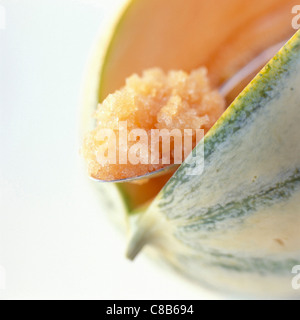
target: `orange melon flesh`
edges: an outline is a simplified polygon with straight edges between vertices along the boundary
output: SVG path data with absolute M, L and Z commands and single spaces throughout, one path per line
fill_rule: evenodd
M 225 100 L 216 90 L 211 90 L 206 69 L 202 68 L 188 74 L 182 71 L 171 71 L 167 74 L 158 68 L 144 71 L 142 78 L 135 74 L 126 80 L 126 86 L 109 96 L 99 106 L 95 116 L 98 126 L 87 135 L 83 149 L 83 153 L 88 163 L 90 175 L 99 180 L 112 181 L 145 175 L 174 163 L 180 164 L 190 153 L 202 137 L 201 133 L 197 137 L 197 129 L 203 129 L 205 134 L 214 124 L 225 110 Z M 131 138 L 131 133 L 137 129 L 143 129 L 145 134 L 143 140 L 140 135 Z M 113 158 L 109 159 L 105 156 L 112 145 L 115 145 Z M 159 135 L 168 134 L 167 139 L 157 136 L 156 139 L 152 136 L 154 128 Z M 112 134 L 104 138 L 102 129 L 110 129 Z M 121 155 L 125 155 L 126 164 L 121 161 Z M 125 142 L 123 137 L 126 131 Z
M 116 31 L 109 45 L 101 75 L 101 86 L 99 92 L 99 102 L 125 84 L 125 79 L 134 73 L 140 73 L 147 68 L 159 67 L 166 71 L 173 70 L 183 70 L 189 72 L 202 66 L 206 66 L 214 85 L 218 86 L 231 76 L 264 49 L 289 37 L 294 33 L 291 24 L 291 8 L 297 4 L 297 0 L 220 0 L 216 1 L 188 0 L 132 0 L 116 27 Z

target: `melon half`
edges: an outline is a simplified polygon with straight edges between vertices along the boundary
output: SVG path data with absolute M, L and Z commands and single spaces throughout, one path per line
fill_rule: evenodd
M 258 294 L 292 295 L 296 293 L 291 287 L 291 273 L 293 265 L 300 264 L 300 189 L 299 185 L 300 151 L 297 139 L 300 135 L 299 122 L 299 79 L 300 36 L 298 32 L 269 64 L 264 68 L 246 88 L 249 79 L 244 83 L 239 83 L 227 98 L 227 110 L 198 146 L 205 154 L 205 166 L 201 176 L 186 174 L 196 169 L 183 164 L 173 176 L 153 178 L 143 185 L 128 183 L 119 185 L 95 183 L 109 214 L 119 220 L 130 237 L 127 250 L 128 257 L 132 259 L 143 249 L 159 259 L 166 261 L 182 274 L 219 290 Z M 134 74 L 142 75 L 145 69 L 159 68 L 166 72 L 173 70 L 182 70 L 189 73 L 201 67 L 206 67 L 212 89 L 217 89 L 246 65 L 267 49 L 290 38 L 295 32 L 291 25 L 291 9 L 298 1 L 276 0 L 217 0 L 213 1 L 197 0 L 132 0 L 127 3 L 107 34 L 105 41 L 98 40 L 89 61 L 89 66 L 84 85 L 82 104 L 82 124 L 83 136 L 96 126 L 91 116 L 106 97 L 123 87 L 127 78 Z

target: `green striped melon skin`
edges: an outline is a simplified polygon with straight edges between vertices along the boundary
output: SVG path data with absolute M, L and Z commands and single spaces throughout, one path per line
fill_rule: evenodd
M 200 175 L 189 175 L 199 167 L 191 167 L 186 163 L 180 167 L 147 211 L 141 216 L 128 248 L 128 254 L 132 259 L 142 247 L 146 244 L 177 269 L 193 279 L 222 290 L 258 294 L 295 295 L 300 297 L 300 293 L 292 289 L 292 267 L 300 264 L 300 85 L 300 30 L 262 71 L 233 103 L 214 127 L 197 147 L 199 151 L 204 153 L 204 172 Z

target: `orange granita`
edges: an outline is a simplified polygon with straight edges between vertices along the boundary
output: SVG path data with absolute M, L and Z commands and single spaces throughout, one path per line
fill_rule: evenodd
M 100 104 L 95 114 L 97 127 L 86 136 L 83 147 L 83 154 L 87 161 L 90 175 L 97 179 L 110 181 L 143 175 L 160 169 L 170 164 L 162 161 L 164 157 L 161 140 L 151 145 L 150 141 L 153 129 L 166 129 L 170 131 L 175 129 L 184 136 L 185 129 L 191 129 L 192 146 L 195 147 L 197 143 L 196 129 L 203 129 L 205 133 L 212 127 L 224 111 L 225 107 L 225 101 L 218 91 L 211 89 L 207 75 L 207 70 L 203 68 L 193 71 L 189 74 L 182 71 L 171 71 L 165 74 L 160 68 L 145 70 L 142 76 L 133 75 L 126 80 L 126 84 L 123 88 L 108 96 L 104 102 Z M 110 154 L 108 150 L 114 143 L 116 141 L 112 154 L 116 156 L 108 159 L 115 159 L 117 162 L 104 162 L 102 157 Z M 179 140 L 173 138 L 170 145 L 170 163 L 174 163 L 174 149 Z M 133 136 L 130 132 L 134 129 L 143 129 L 147 136 L 143 138 L 137 135 Z M 157 147 L 159 151 L 157 154 L 158 158 L 154 164 L 151 160 L 151 151 L 153 154 L 153 147 Z M 109 129 L 113 133 L 104 138 L 102 129 Z M 130 157 L 133 152 L 140 163 L 134 163 Z M 124 142 L 124 136 L 125 130 L 129 139 Z M 118 155 L 123 154 L 122 162 Z M 127 160 L 127 164 L 124 164 L 123 160 Z M 123 131 L 119 130 L 120 124 Z M 123 125 L 126 120 L 126 126 Z

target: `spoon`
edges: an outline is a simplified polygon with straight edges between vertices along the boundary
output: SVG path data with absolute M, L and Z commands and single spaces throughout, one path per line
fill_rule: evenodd
M 259 69 L 268 61 L 273 57 L 276 52 L 287 42 L 283 41 L 269 48 L 262 52 L 255 58 L 245 66 L 241 69 L 231 78 L 224 83 L 219 89 L 220 94 L 224 97 L 227 97 L 239 83 L 241 83 L 253 74 Z M 106 181 L 108 180 L 102 180 L 91 177 L 91 179 L 98 182 L 113 183 L 124 183 L 129 182 L 142 184 L 151 178 L 155 178 L 161 176 L 174 172 L 181 166 L 177 164 L 173 164 L 152 172 L 142 175 L 123 179 Z

